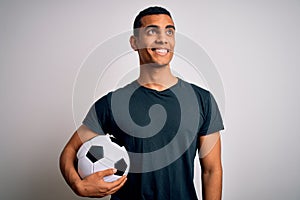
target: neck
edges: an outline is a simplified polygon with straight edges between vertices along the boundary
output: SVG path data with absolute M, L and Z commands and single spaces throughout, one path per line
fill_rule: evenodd
M 169 88 L 177 83 L 178 79 L 171 72 L 170 67 L 169 65 L 157 67 L 153 66 L 146 65 L 142 65 L 141 67 L 140 65 L 140 75 L 137 81 L 141 85 L 145 87 L 159 91 L 165 90 L 165 89 Z

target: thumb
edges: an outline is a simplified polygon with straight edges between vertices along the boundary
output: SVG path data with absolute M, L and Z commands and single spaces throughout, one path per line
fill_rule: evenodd
M 102 177 L 112 175 L 117 172 L 117 169 L 110 168 L 112 169 L 108 169 L 101 171 L 97 172 L 99 176 L 100 175 Z

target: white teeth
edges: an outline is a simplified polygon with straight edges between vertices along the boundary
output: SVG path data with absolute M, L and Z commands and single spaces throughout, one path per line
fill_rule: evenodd
M 156 49 L 155 51 L 160 54 L 166 54 L 167 53 L 167 49 Z

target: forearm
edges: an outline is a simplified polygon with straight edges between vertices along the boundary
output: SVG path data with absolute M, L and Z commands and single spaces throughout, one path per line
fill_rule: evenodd
M 82 144 L 81 138 L 78 136 L 77 132 L 75 132 L 70 139 L 63 150 L 60 156 L 60 169 L 62 174 L 64 178 L 67 183 L 77 195 L 81 195 L 77 185 L 81 180 L 75 168 L 74 162 L 76 161 L 76 157 L 77 151 Z
M 80 181 L 81 179 L 78 174 L 75 168 L 74 163 L 74 162 L 76 158 L 76 151 L 73 149 L 69 147 L 66 147 L 61 154 L 60 159 L 60 169 L 63 176 L 68 185 L 70 186 L 75 193 L 79 195 L 79 194 L 76 187 L 76 182 Z
M 207 171 L 202 172 L 202 177 L 201 175 L 202 181 L 202 194 L 203 200 L 221 200 L 222 194 L 222 169 L 217 169 L 219 170 Z

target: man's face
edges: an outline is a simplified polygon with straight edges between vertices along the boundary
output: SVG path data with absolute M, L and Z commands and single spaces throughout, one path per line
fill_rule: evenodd
M 175 29 L 173 21 L 168 15 L 162 14 L 156 15 L 150 15 L 142 17 L 141 22 L 142 22 L 142 26 L 139 31 L 139 34 L 136 39 L 136 43 L 140 59 L 140 64 L 153 64 L 156 66 L 165 66 L 169 64 L 173 56 L 174 49 L 175 43 Z

